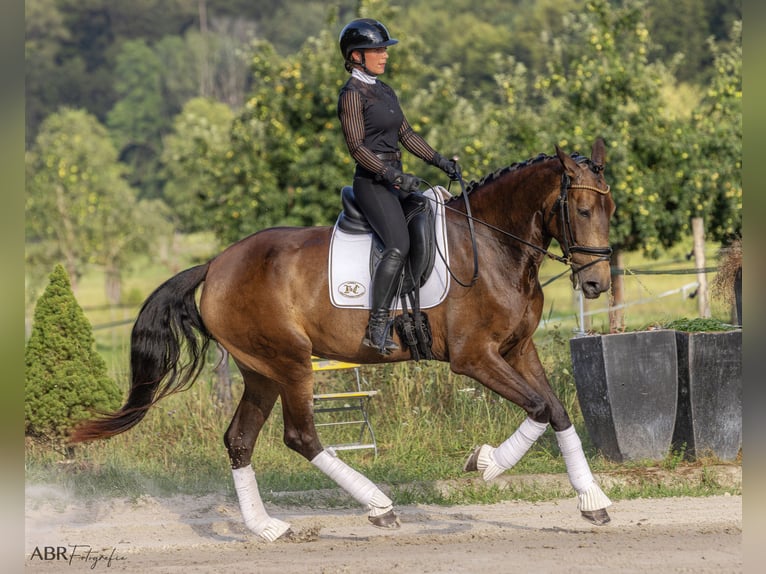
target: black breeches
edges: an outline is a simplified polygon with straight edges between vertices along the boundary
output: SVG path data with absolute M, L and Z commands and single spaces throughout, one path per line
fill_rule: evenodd
M 389 188 L 386 184 L 377 182 L 369 178 L 356 176 L 353 182 L 354 193 L 358 205 L 366 217 L 372 228 L 382 241 L 384 250 L 395 248 L 399 250 L 404 258 L 408 255 L 410 247 L 409 233 L 401 203 L 396 190 Z

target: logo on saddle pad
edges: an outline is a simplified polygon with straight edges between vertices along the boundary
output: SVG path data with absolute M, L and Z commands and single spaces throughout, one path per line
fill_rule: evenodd
M 365 295 L 367 291 L 364 285 L 356 281 L 345 281 L 339 285 L 338 290 L 339 294 L 344 297 L 353 298 L 357 298 Z

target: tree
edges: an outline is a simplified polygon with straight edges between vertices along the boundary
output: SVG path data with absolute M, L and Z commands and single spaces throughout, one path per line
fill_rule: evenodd
M 26 98 L 25 104 L 27 146 L 33 141 L 38 127 L 45 117 L 59 106 L 62 95 L 56 75 L 58 70 L 57 59 L 62 44 L 69 36 L 63 17 L 56 5 L 56 0 L 28 0 L 25 4 L 25 21 L 26 27 L 25 52 Z
M 63 442 L 72 426 L 80 421 L 93 416 L 93 411 L 114 411 L 120 406 L 121 393 L 114 381 L 109 378 L 105 362 L 96 351 L 91 326 L 75 298 L 66 272 L 62 265 L 56 265 L 49 278 L 49 283 L 36 305 L 31 334 L 25 349 L 25 435 L 48 440 L 55 444 Z
M 710 49 L 714 57 L 714 76 L 699 106 L 693 113 L 685 130 L 681 130 L 674 146 L 676 163 L 674 188 L 687 200 L 683 204 L 684 229 L 688 229 L 688 221 L 694 217 L 701 217 L 705 223 L 707 238 L 728 244 L 742 235 L 742 48 L 741 42 L 742 22 L 735 22 L 732 27 L 730 38 L 723 42 L 710 41 Z
M 161 136 L 167 129 L 171 119 L 164 114 L 164 103 L 161 78 L 162 70 L 160 61 L 152 49 L 142 40 L 132 40 L 124 43 L 116 61 L 115 90 L 119 98 L 107 116 L 107 126 L 119 152 L 121 161 L 130 167 L 130 180 L 132 184 L 142 190 L 144 197 L 157 197 L 159 184 L 155 181 L 158 159 L 161 152 Z
M 700 76 L 700 72 L 705 69 L 709 56 L 705 40 L 709 33 L 708 27 L 699 24 L 709 21 L 704 0 L 652 0 L 647 7 L 647 23 L 654 41 L 654 50 L 661 61 L 669 62 L 676 56 L 682 56 L 681 65 L 676 67 L 676 76 L 679 81 L 690 81 Z
M 47 268 L 57 262 L 62 262 L 75 289 L 88 263 L 106 266 L 108 278 L 111 270 L 119 269 L 157 237 L 162 220 L 160 206 L 139 204 L 133 191 L 123 177 L 123 168 L 118 161 L 117 153 L 105 128 L 93 116 L 82 110 L 62 109 L 44 122 L 32 148 L 26 155 L 27 181 L 26 214 L 26 257 L 29 271 Z M 116 296 L 113 289 L 106 292 L 113 303 Z
M 230 137 L 234 115 L 226 105 L 203 98 L 195 98 L 188 101 L 174 121 L 172 132 L 166 137 L 162 159 L 165 182 L 164 197 L 180 224 L 180 230 L 188 232 L 210 229 L 210 216 L 209 203 L 213 203 L 220 190 L 220 169 L 224 169 L 231 142 Z M 201 200 L 207 197 L 209 202 Z
M 342 65 L 338 65 L 335 41 L 326 32 L 319 38 L 309 39 L 300 53 L 289 58 L 280 58 L 269 43 L 258 43 L 253 60 L 253 76 L 259 80 L 240 114 L 235 117 L 231 127 L 229 148 L 225 153 L 208 156 L 219 160 L 199 165 L 211 185 L 202 191 L 202 207 L 208 215 L 208 225 L 224 243 L 232 242 L 261 229 L 276 225 L 309 225 L 330 223 L 337 215 L 340 207 L 338 196 L 339 186 L 350 177 L 351 164 L 344 146 L 336 114 L 337 93 L 344 79 Z

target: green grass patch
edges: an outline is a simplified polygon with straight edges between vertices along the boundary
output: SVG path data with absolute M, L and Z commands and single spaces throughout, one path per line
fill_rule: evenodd
M 361 367 L 366 386 L 382 391 L 370 403 L 370 414 L 378 440 L 379 457 L 370 450 L 342 451 L 340 457 L 374 481 L 389 488 L 398 504 L 420 503 L 429 504 L 488 503 L 504 500 L 547 500 L 575 495 L 570 489 L 517 486 L 510 488 L 470 481 L 446 493 L 435 486 L 440 481 L 463 481 L 470 476 L 462 472 L 463 463 L 475 446 L 485 443 L 498 445 L 514 431 L 527 415 L 520 409 L 494 395 L 473 381 L 450 372 L 447 365 L 434 362 Z M 74 458 L 30 442 L 27 448 L 27 481 L 32 484 L 56 484 L 82 497 L 125 496 L 222 493 L 234 496 L 229 465 L 222 437 L 233 413 L 233 406 L 218 406 L 213 399 L 212 358 L 208 369 L 191 389 L 163 400 L 133 430 L 108 440 L 75 446 Z M 259 438 L 253 462 L 264 500 L 280 504 L 296 504 L 316 499 L 318 504 L 347 506 L 356 504 L 326 476 L 282 443 L 281 407 L 278 403 Z M 658 462 L 617 464 L 604 460 L 590 443 L 581 415 L 568 362 L 568 343 L 557 329 L 543 334 L 538 346 L 554 387 L 568 408 L 594 472 L 630 471 L 638 473 Z M 564 473 L 566 469 L 550 427 L 509 475 Z M 643 496 L 706 495 L 724 490 L 711 483 L 664 487 L 648 480 L 607 492 L 614 499 Z M 335 390 L 352 385 L 350 370 L 322 374 L 322 390 Z M 669 453 L 664 469 L 685 468 L 682 453 Z M 241 392 L 241 382 L 235 381 L 235 397 Z

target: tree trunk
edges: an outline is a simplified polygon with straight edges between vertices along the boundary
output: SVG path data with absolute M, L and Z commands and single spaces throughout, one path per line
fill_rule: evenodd
M 623 254 L 621 250 L 615 249 L 612 255 L 613 269 L 611 279 L 611 299 L 609 313 L 609 318 L 610 332 L 615 333 L 624 331 L 624 314 L 623 310 L 624 300 L 624 275 Z
M 121 301 L 121 271 L 118 265 L 111 263 L 106 266 L 105 273 L 105 292 L 108 305 L 113 306 L 118 306 Z
M 742 326 L 742 267 L 740 266 L 736 273 L 734 285 L 735 297 L 735 312 L 736 320 L 735 324 Z

